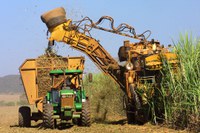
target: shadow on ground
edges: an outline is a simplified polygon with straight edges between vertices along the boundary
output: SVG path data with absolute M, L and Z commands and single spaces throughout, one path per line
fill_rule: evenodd
M 60 124 L 56 125 L 56 129 L 60 130 L 64 130 L 72 128 L 73 126 L 75 126 L 70 123 L 66 123 L 64 124 Z M 30 127 L 26 127 L 29 128 L 35 128 L 43 130 L 48 129 L 44 127 L 43 124 L 44 123 L 39 123 Z M 11 128 L 15 127 L 22 128 L 18 126 L 20 125 L 10 125 Z
M 115 121 L 117 120 L 113 121 L 109 120 L 95 119 L 94 122 L 97 123 L 105 124 L 118 125 L 123 125 L 127 124 L 127 119 L 122 119 Z

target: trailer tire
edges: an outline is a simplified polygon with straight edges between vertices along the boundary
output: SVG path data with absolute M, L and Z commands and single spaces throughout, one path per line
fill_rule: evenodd
M 79 124 L 82 126 L 86 126 L 87 127 L 91 126 L 91 120 L 90 115 L 91 117 L 90 110 L 90 106 L 88 98 L 85 103 L 84 101 L 82 104 L 82 111 L 81 115 L 80 124 L 78 121 L 78 125 Z
M 31 111 L 30 107 L 26 106 L 23 106 L 19 108 L 18 115 L 18 121 L 19 127 L 30 127 L 31 125 Z
M 43 103 L 43 126 L 46 128 L 54 129 L 55 127 L 55 122 L 53 116 L 53 106 L 52 105 L 47 103 Z

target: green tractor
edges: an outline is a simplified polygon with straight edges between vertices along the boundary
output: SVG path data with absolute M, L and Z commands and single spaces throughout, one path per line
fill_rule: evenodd
M 43 101 L 43 124 L 45 128 L 55 128 L 57 124 L 57 122 L 64 123 L 70 120 L 75 124 L 79 125 L 80 126 L 89 126 L 91 125 L 90 114 L 89 105 L 89 101 L 88 97 L 86 97 L 84 88 L 83 87 L 83 80 L 82 82 L 83 71 L 81 70 L 62 70 L 58 69 L 60 70 L 54 70 L 50 71 L 50 75 L 52 79 L 52 87 L 50 91 L 48 91 Z

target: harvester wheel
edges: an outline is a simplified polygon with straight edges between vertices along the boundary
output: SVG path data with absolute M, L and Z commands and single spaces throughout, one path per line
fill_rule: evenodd
M 129 112 L 128 110 L 126 111 L 127 119 L 128 124 L 135 124 L 136 123 L 136 119 L 135 112 Z
M 132 84 L 130 85 L 130 89 L 132 96 L 132 105 L 134 108 L 134 115 L 133 113 L 135 120 L 135 122 L 140 125 L 142 125 L 148 121 L 149 117 L 148 105 L 147 107 L 143 105 L 142 104 L 141 99 L 139 98 L 141 98 L 135 90 L 134 85 Z
M 19 112 L 17 113 L 19 113 L 18 116 L 19 114 L 18 119 L 19 127 L 30 127 L 31 125 L 31 112 L 30 107 L 26 106 L 23 106 L 19 108 Z
M 82 111 L 81 116 L 80 123 L 77 124 L 80 124 L 82 126 L 87 126 L 87 127 L 91 126 L 90 111 L 90 106 L 88 98 L 85 103 L 84 101 L 82 104 Z
M 124 104 L 124 109 L 126 110 L 127 120 L 128 124 L 134 124 L 136 120 L 135 121 L 136 116 L 135 118 L 135 112 L 133 112 L 134 110 L 132 104 L 128 102 L 128 97 L 126 94 L 124 97 L 124 102 L 123 100 Z
M 131 101 L 128 102 L 128 100 L 127 96 L 125 101 L 126 103 L 127 108 L 126 106 L 126 111 L 128 124 L 133 124 L 135 123 L 140 124 L 144 124 L 145 120 L 143 120 L 144 114 L 141 112 L 143 112 L 140 98 L 138 95 L 139 94 L 135 91 L 135 87 L 134 84 L 130 84 L 130 90 L 132 97 Z
M 43 105 L 43 126 L 46 128 L 54 129 L 55 127 L 55 122 L 53 116 L 53 106 L 51 104 L 45 103 Z
M 130 90 L 132 97 L 133 102 L 135 105 L 136 110 L 142 109 L 141 108 L 141 102 L 137 93 L 136 92 L 133 84 L 130 85 Z

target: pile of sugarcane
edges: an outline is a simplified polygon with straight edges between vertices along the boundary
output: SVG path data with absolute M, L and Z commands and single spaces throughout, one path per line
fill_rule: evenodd
M 49 74 L 51 70 L 60 69 L 65 70 L 63 69 L 67 69 L 67 59 L 63 57 L 53 53 L 49 54 L 49 52 L 38 57 L 36 63 L 38 69 L 37 70 L 37 76 L 38 92 L 38 96 L 41 97 L 45 96 L 48 90 L 49 91 L 52 87 L 52 80 L 50 75 Z M 57 77 L 59 78 L 56 78 L 55 82 L 58 82 L 62 80 L 62 77 Z

